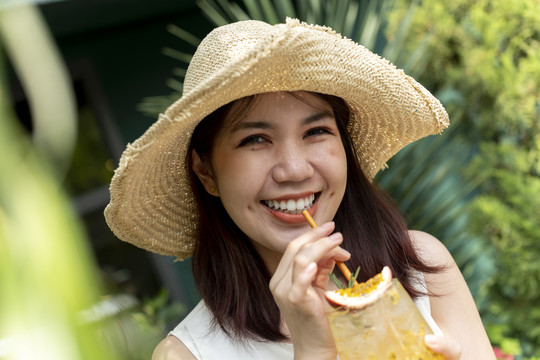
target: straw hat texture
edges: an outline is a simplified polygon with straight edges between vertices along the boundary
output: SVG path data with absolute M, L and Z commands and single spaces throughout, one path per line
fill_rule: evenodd
M 183 259 L 192 255 L 198 232 L 198 209 L 191 189 L 186 158 L 191 136 L 197 124 L 208 115 L 223 105 L 240 98 L 259 93 L 302 90 L 329 94 L 343 98 L 350 108 L 349 130 L 359 156 L 360 163 L 367 177 L 371 180 L 391 157 L 407 144 L 430 134 L 440 133 L 449 123 L 448 116 L 441 103 L 420 84 L 384 59 L 351 40 L 343 37 L 328 27 L 307 24 L 295 19 L 287 19 L 286 23 L 273 26 L 259 21 L 242 21 L 216 28 L 202 41 L 194 55 L 186 73 L 182 97 L 172 104 L 147 131 L 124 151 L 110 187 L 111 200 L 105 211 L 106 221 L 118 238 L 150 251 Z

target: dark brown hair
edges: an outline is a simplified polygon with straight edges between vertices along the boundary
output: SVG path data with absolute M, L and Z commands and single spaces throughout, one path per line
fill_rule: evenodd
M 219 326 L 231 337 L 240 341 L 249 338 L 261 340 L 282 341 L 288 339 L 280 330 L 281 319 L 279 310 L 268 287 L 271 275 L 260 257 L 245 234 L 233 222 L 223 207 L 219 198 L 209 195 L 191 170 L 192 186 L 198 202 L 200 218 L 200 231 L 192 262 L 194 279 L 202 298 L 215 317 L 215 324 Z M 353 255 L 347 263 L 352 270 L 360 266 L 359 281 L 363 281 L 381 271 L 387 264 L 412 297 L 420 295 L 413 287 L 414 272 L 438 272 L 440 268 L 430 267 L 418 257 L 409 237 L 406 223 L 391 198 L 373 184 L 364 176 L 356 155 L 354 145 L 348 133 L 349 109 L 342 99 L 329 95 L 315 94 L 331 105 L 346 153 L 347 161 L 347 183 L 344 197 L 334 219 L 337 231 L 342 232 L 344 240 L 342 246 Z M 201 158 L 208 160 L 216 137 L 223 126 L 224 119 L 231 115 L 231 111 L 247 111 L 256 96 L 238 100 L 236 105 L 228 104 L 208 116 L 197 126 L 192 137 L 190 149 L 195 149 Z M 188 154 L 188 162 L 191 166 L 191 150 Z

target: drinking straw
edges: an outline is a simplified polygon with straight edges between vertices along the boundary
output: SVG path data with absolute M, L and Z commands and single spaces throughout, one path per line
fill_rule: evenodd
M 351 272 L 348 268 L 344 263 L 345 262 L 337 261 L 336 260 L 336 264 L 343 274 L 350 284 Z M 305 218 L 311 227 L 313 228 L 317 227 L 317 224 L 307 210 L 303 210 L 302 213 Z M 355 286 L 359 284 L 358 283 L 355 278 L 354 284 Z

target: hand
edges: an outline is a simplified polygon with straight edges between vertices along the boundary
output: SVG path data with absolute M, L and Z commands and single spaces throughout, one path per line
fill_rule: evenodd
M 289 244 L 270 282 L 270 289 L 285 321 L 295 348 L 295 359 L 307 358 L 311 360 L 320 359 L 336 359 L 337 354 L 326 315 L 328 307 L 324 294 L 329 280 L 329 274 L 333 269 L 336 261 L 345 261 L 349 259 L 350 255 L 347 251 L 339 247 L 343 239 L 340 233 L 329 234 L 334 230 L 334 223 L 326 223 L 307 232 Z
M 447 360 L 460 360 L 462 348 L 460 344 L 454 341 L 442 336 L 432 335 L 425 335 L 425 342 L 428 347 L 435 352 L 444 355 Z

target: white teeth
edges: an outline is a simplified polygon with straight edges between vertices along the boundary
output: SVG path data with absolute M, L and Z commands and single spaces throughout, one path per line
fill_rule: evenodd
M 283 211 L 284 212 L 296 214 L 300 214 L 302 210 L 311 208 L 315 199 L 315 195 L 313 194 L 306 197 L 296 200 L 291 199 L 287 201 L 283 200 L 279 202 L 275 200 L 264 200 L 265 205 L 275 210 Z
M 296 210 L 296 202 L 293 200 L 288 200 L 287 203 L 287 210 L 292 211 Z

